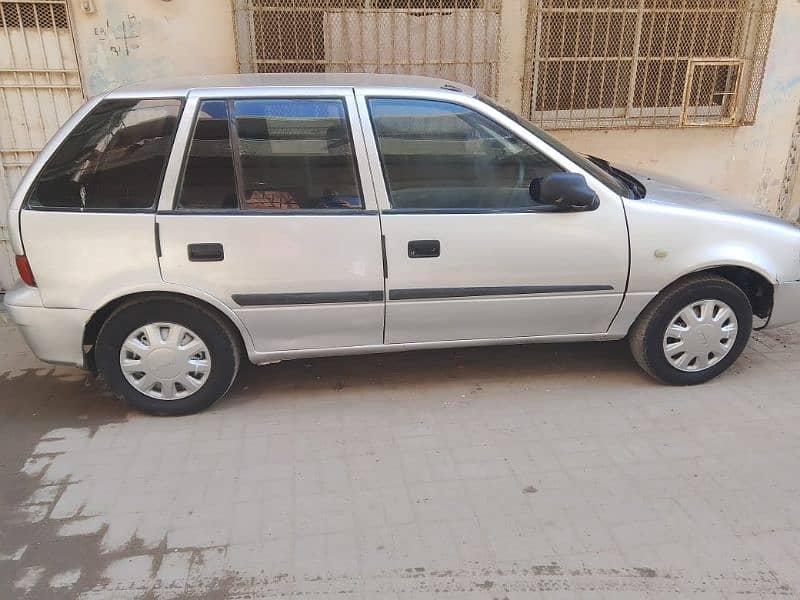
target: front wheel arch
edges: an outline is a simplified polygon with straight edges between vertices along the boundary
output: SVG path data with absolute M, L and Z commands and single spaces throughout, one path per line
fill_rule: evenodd
M 744 349 L 751 332 L 753 310 L 746 293 L 731 281 L 715 273 L 702 272 L 686 276 L 663 289 L 647 306 L 638 317 L 629 331 L 628 340 L 633 357 L 643 370 L 657 380 L 670 385 L 693 385 L 707 381 L 724 372 L 738 357 Z M 694 302 L 704 298 L 721 300 L 734 310 L 739 325 L 738 334 L 733 347 L 722 359 L 710 366 L 697 371 L 681 372 L 670 364 L 662 348 L 665 331 L 673 314 L 688 302 Z M 708 341 L 703 344 L 708 348 Z
M 755 269 L 744 266 L 727 264 L 709 266 L 685 273 L 662 288 L 659 292 L 642 311 L 643 312 L 664 292 L 682 283 L 688 279 L 701 275 L 715 275 L 723 278 L 740 288 L 747 296 L 750 301 L 755 316 L 766 319 L 770 316 L 773 307 L 775 284 L 763 274 Z
M 117 308 L 127 303 L 132 303 L 172 299 L 191 302 L 212 312 L 228 324 L 236 335 L 240 350 L 243 355 L 247 356 L 247 345 L 245 339 L 248 334 L 242 327 L 216 306 L 204 300 L 191 295 L 173 292 L 156 291 L 152 292 L 138 292 L 115 298 L 96 310 L 85 325 L 82 343 L 85 367 L 93 372 L 96 372 L 96 364 L 94 352 L 99 332 L 105 322 Z
M 772 311 L 774 300 L 774 284 L 762 274 L 746 267 L 736 266 L 720 266 L 706 269 L 696 272 L 702 274 L 714 274 L 726 279 L 738 287 L 748 296 L 755 316 L 765 319 L 769 318 Z

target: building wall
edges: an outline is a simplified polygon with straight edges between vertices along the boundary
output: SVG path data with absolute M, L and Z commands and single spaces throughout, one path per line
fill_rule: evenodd
M 559 131 L 556 135 L 575 149 L 624 164 L 671 175 L 736 198 L 743 207 L 763 208 L 796 222 L 800 213 L 800 172 L 787 166 L 791 146 L 800 144 L 800 132 L 797 128 L 800 100 L 800 0 L 780 0 L 755 125 L 742 127 Z M 231 0 L 69 0 L 84 93 L 88 97 L 132 81 L 165 76 L 238 72 L 238 64 Z M 502 0 L 500 17 L 500 55 L 497 88 L 497 98 L 512 108 L 521 111 L 528 2 L 534 0 Z M 9 286 L 14 273 L 7 256 L 0 256 L 0 289 Z M 0 209 L 5 210 L 8 192 L 0 188 Z M 93 7 L 88 13 L 83 7 L 88 3 Z M 779 211 L 779 197 L 786 205 Z M 0 219 L 0 234 L 3 230 L 4 219 Z M 0 235 L 0 255 L 4 243 Z
M 756 121 L 752 126 L 728 127 L 707 127 L 663 129 L 559 131 L 556 136 L 575 149 L 639 168 L 664 173 L 705 186 L 736 199 L 743 206 L 751 206 L 776 212 L 800 100 L 800 3 L 796 0 L 781 0 L 778 7 Z M 795 189 L 794 200 L 789 202 L 783 216 L 795 220 L 800 199 Z
M 71 0 L 74 30 L 86 96 L 93 96 L 128 82 L 164 76 L 227 73 L 238 71 L 230 0 L 93 0 L 95 12 L 86 14 L 80 0 Z
M 800 98 L 800 44 L 796 35 L 800 28 L 800 1 L 780 0 L 756 122 L 753 126 L 614 130 L 558 131 L 557 136 L 576 149 L 632 166 L 666 173 L 729 195 L 742 204 L 776 212 Z M 94 0 L 95 13 L 85 14 L 79 0 L 72 0 L 75 32 L 86 94 L 93 95 L 130 81 L 169 75 L 234 72 L 238 70 L 230 0 L 146 0 Z M 514 108 L 520 110 L 527 0 L 504 0 L 501 17 L 503 29 L 498 97 Z M 790 199 L 784 217 L 796 218 L 798 209 L 796 200 Z

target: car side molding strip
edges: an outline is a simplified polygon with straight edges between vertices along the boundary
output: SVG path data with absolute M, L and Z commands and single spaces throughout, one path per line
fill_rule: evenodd
M 424 288 L 394 289 L 389 291 L 389 300 L 436 299 L 487 296 L 522 295 L 610 291 L 614 290 L 613 285 L 528 285 L 524 286 L 471 287 L 449 288 Z
M 368 291 L 324 292 L 300 293 L 274 293 L 232 294 L 232 300 L 241 306 L 265 306 L 288 305 L 323 304 L 336 303 L 360 303 L 383 302 L 385 293 L 381 290 Z

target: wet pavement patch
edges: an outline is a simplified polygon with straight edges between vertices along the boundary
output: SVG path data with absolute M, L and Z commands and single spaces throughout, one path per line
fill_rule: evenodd
M 101 554 L 99 544 L 102 532 L 64 537 L 58 534 L 64 522 L 47 519 L 67 485 L 66 481 L 47 486 L 41 486 L 41 476 L 47 470 L 48 454 L 38 455 L 38 461 L 29 459 L 41 442 L 58 442 L 58 438 L 48 437 L 49 432 L 67 429 L 88 429 L 90 433 L 102 425 L 125 420 L 126 409 L 89 374 L 73 369 L 47 368 L 0 374 L 0 525 L 0 555 L 10 560 L 0 560 L 0 598 L 14 598 L 26 593 L 32 598 L 41 599 L 72 597 L 79 591 L 90 589 L 96 585 L 106 560 Z

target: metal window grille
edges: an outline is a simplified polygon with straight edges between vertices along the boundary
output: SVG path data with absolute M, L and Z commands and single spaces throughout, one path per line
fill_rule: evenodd
M 550 129 L 627 127 L 659 127 L 750 124 L 754 121 L 776 9 L 777 0 L 531 0 L 528 20 L 525 107 L 533 121 Z
M 62 2 L 45 2 L 39 1 L 16 2 L 6 1 L 0 2 L 0 19 L 3 27 L 13 27 L 50 28 L 69 29 L 69 24 L 66 7 Z
M 791 207 L 794 212 L 794 215 L 785 215 L 788 208 L 800 175 L 800 104 L 799 102 L 795 121 L 795 125 L 792 134 L 784 174 L 779 193 L 776 214 L 781 217 L 789 217 L 793 219 L 796 224 L 800 224 L 800 213 L 797 212 L 800 207 L 796 206 Z
M 31 162 L 47 141 L 83 101 L 83 95 L 74 41 L 70 25 L 67 0 L 34 0 L 17 2 L 6 1 L 0 2 L 0 263 L 7 259 L 3 247 L 7 241 L 6 208 L 10 198 Z M 10 283 L 5 265 L 0 264 L 0 288 Z
M 83 97 L 74 43 L 69 25 L 66 0 L 37 0 L 22 2 L 0 2 L 0 162 L 5 170 L 11 193 L 29 164 L 48 139 L 82 102 Z
M 244 72 L 371 72 L 431 75 L 465 82 L 488 94 L 496 92 L 500 31 L 500 0 L 235 0 L 235 19 L 240 70 Z

